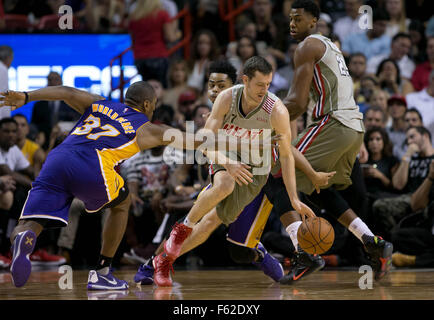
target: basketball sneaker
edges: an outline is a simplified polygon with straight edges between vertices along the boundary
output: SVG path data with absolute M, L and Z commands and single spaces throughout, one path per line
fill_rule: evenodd
M 36 243 L 36 236 L 34 232 L 30 230 L 27 230 L 20 233 L 16 236 L 12 245 L 12 251 L 13 255 L 10 269 L 12 276 L 12 281 L 16 287 L 22 287 L 27 281 L 30 275 L 32 267 L 29 257 L 33 250 Z
M 153 259 L 154 275 L 154 282 L 159 286 L 168 287 L 172 286 L 172 281 L 170 273 L 171 271 L 174 272 L 172 264 L 173 262 L 166 253 L 165 251 L 157 256 Z
M 284 271 L 282 266 L 278 260 L 274 257 L 269 254 L 261 242 L 260 241 L 256 249 L 261 257 L 260 262 L 253 262 L 253 264 L 262 270 L 264 274 L 268 276 L 277 282 L 284 276 Z
M 10 267 L 11 263 L 11 259 L 10 259 L 7 257 L 0 254 L 0 268 L 4 268 L 6 269 Z
M 137 283 L 141 282 L 141 285 L 152 285 L 154 282 L 153 277 L 154 273 L 153 262 L 154 257 L 151 257 L 147 262 L 140 265 L 138 270 L 134 277 L 134 281 Z
M 171 232 L 169 239 L 165 242 L 164 247 L 166 253 L 173 261 L 180 255 L 181 247 L 186 238 L 190 235 L 193 229 L 181 223 L 176 223 Z
M 296 281 L 312 273 L 321 269 L 325 266 L 325 262 L 323 258 L 319 255 L 309 254 L 302 250 L 300 246 L 298 246 L 298 250 L 295 255 L 291 260 L 291 268 L 288 273 L 282 277 L 279 282 L 282 284 L 291 284 Z
M 88 278 L 87 290 L 128 290 L 128 285 L 127 281 L 122 280 L 118 279 L 112 274 L 112 270 L 111 269 L 107 275 L 103 275 L 99 273 L 95 270 L 90 270 Z
M 379 236 L 369 237 L 369 238 L 364 244 L 365 250 L 371 262 L 371 265 L 375 273 L 375 280 L 379 280 L 383 278 L 390 270 L 392 262 L 392 257 L 393 247 L 392 243 L 388 242 L 384 240 Z

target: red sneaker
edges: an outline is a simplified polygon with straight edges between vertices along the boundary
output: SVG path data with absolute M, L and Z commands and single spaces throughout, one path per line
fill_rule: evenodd
M 172 271 L 174 274 L 173 265 L 172 267 L 173 260 L 169 258 L 169 256 L 164 252 L 156 256 L 153 260 L 154 274 L 154 283 L 158 285 L 158 286 L 167 287 L 171 287 L 172 285 L 172 281 L 170 273 Z
M 0 254 L 0 268 L 4 268 L 6 269 L 10 267 L 11 263 L 11 259 L 10 259 L 7 257 Z
M 59 265 L 66 263 L 66 259 L 62 256 L 49 254 L 46 250 L 42 249 L 37 249 L 34 253 L 30 255 L 30 260 L 32 265 L 48 265 L 52 266 Z
M 174 261 L 179 255 L 181 250 L 181 247 L 186 238 L 190 235 L 193 229 L 183 224 L 176 223 L 171 232 L 169 239 L 165 242 L 164 247 L 165 251 L 170 258 Z

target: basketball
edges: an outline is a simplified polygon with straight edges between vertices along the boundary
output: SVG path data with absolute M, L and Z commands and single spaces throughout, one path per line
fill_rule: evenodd
M 334 230 L 330 223 L 323 218 L 316 217 L 314 218 L 306 218 L 305 222 L 301 224 L 297 232 L 297 236 L 298 242 L 301 248 L 306 252 L 312 254 L 322 254 L 328 251 L 332 245 L 334 241 Z

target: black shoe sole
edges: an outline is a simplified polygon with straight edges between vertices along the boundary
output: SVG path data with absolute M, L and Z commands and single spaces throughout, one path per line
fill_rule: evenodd
M 322 264 L 318 266 L 314 269 L 309 269 L 306 271 L 305 271 L 303 275 L 296 279 L 293 278 L 293 276 L 289 276 L 289 274 L 286 275 L 280 280 L 279 281 L 280 284 L 289 285 L 313 273 L 322 269 L 325 265 L 325 261 L 323 260 L 322 259 Z
M 381 265 L 380 271 L 376 272 L 375 273 L 375 280 L 378 281 L 382 279 L 387 275 L 391 268 L 392 258 L 393 248 L 393 244 L 388 242 L 383 250 L 382 257 L 378 259 L 380 259 Z

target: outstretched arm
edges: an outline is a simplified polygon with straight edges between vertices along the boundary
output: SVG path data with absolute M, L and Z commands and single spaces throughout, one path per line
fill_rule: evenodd
M 282 169 L 282 178 L 292 205 L 297 212 L 302 215 L 304 221 L 304 216 L 315 216 L 312 210 L 302 202 L 299 200 L 296 187 L 295 164 L 290 142 L 291 140 L 291 132 L 288 125 L 289 121 L 289 115 L 284 105 L 279 100 L 273 109 L 271 117 L 271 123 L 277 134 L 281 134 L 282 138 L 279 142 L 279 157 Z
M 15 91 L 0 92 L 0 107 L 5 106 L 11 106 L 13 111 L 28 102 L 43 100 L 49 101 L 62 100 L 72 108 L 81 114 L 95 101 L 104 100 L 104 97 L 81 90 L 65 86 L 51 86 L 32 91 L 27 92 L 27 102 L 26 99 L 26 93 Z
M 304 113 L 307 109 L 309 98 L 309 91 L 314 72 L 314 67 L 316 63 L 321 57 L 325 49 L 324 45 L 318 39 L 307 39 L 297 47 L 294 56 L 294 75 L 291 87 L 286 98 L 283 101 L 288 110 L 291 120 L 296 120 L 296 118 Z

